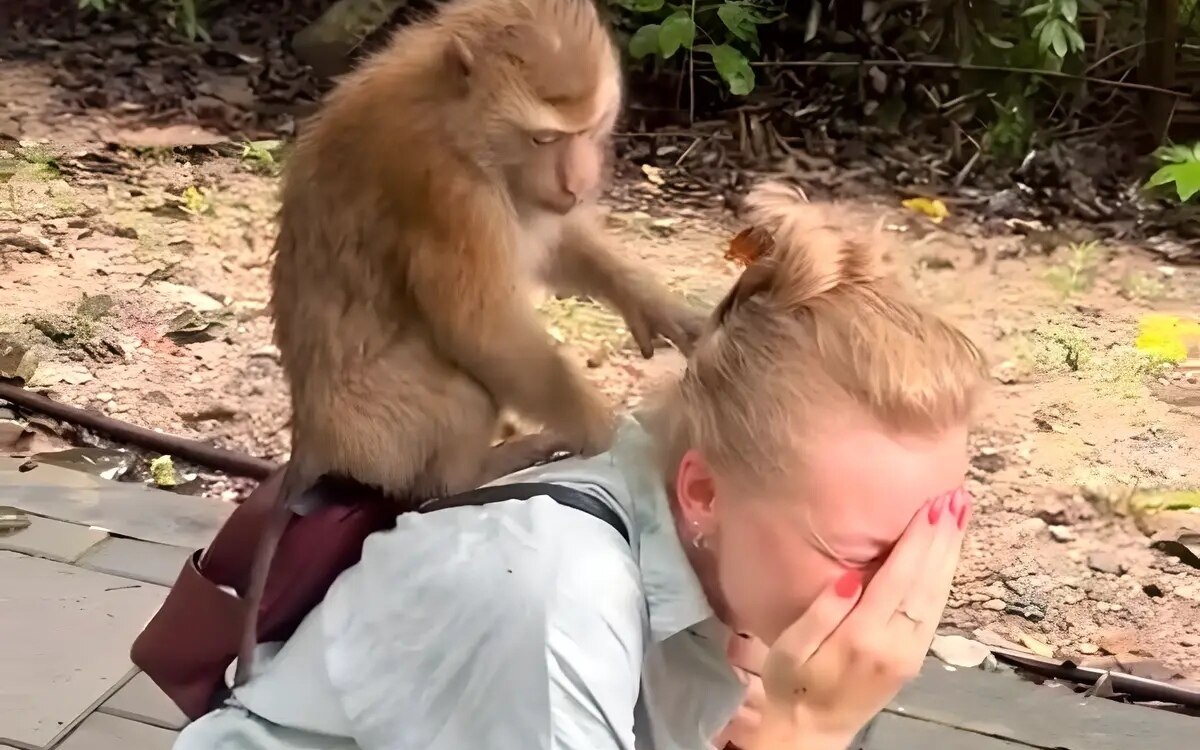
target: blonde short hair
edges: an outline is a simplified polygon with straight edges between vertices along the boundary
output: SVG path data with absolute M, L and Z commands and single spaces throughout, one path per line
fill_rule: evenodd
M 835 207 L 810 203 L 794 188 L 771 181 L 755 187 L 746 199 L 744 216 L 750 225 L 769 233 L 774 246 L 748 267 L 714 312 L 708 330 L 690 358 L 685 374 L 652 401 L 651 417 L 665 432 L 668 465 L 673 472 L 686 449 L 698 447 L 716 471 L 764 480 L 779 476 L 795 458 L 794 443 L 815 414 L 857 407 L 886 428 L 900 432 L 930 433 L 968 420 L 986 373 L 983 355 L 961 331 L 910 302 L 881 273 L 878 236 L 835 225 Z

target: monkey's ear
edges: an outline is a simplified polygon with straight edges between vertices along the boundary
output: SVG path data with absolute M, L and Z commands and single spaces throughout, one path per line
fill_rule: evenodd
M 451 83 L 461 87 L 465 91 L 476 62 L 474 53 L 470 50 L 463 39 L 456 35 L 452 35 L 447 42 L 444 52 L 444 60 Z

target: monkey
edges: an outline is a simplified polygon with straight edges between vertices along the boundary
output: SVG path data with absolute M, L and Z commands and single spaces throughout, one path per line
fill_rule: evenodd
M 592 0 L 449 0 L 426 19 L 398 29 L 388 44 L 340 81 L 301 133 L 285 166 L 271 280 L 275 338 L 291 389 L 293 446 L 275 518 L 260 541 L 246 596 L 248 611 L 235 685 L 248 678 L 263 587 L 291 502 L 324 475 L 344 476 L 409 503 L 472 489 L 559 449 L 587 456 L 607 449 L 615 426 L 604 397 L 560 354 L 529 300 L 536 285 L 595 298 L 621 314 L 644 358 L 652 357 L 657 336 L 688 354 L 707 318 L 619 254 L 603 231 L 597 202 L 623 94 L 617 49 Z M 545 425 L 545 431 L 510 442 L 512 450 L 487 452 L 501 408 Z

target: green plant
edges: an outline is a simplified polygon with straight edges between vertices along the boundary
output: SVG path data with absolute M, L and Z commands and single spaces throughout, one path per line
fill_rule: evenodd
M 213 213 L 213 208 L 210 191 L 204 188 L 198 188 L 194 186 L 190 186 L 183 191 L 180 197 L 183 211 L 195 217 Z
M 1121 278 L 1121 294 L 1129 300 L 1152 300 L 1162 297 L 1165 293 L 1166 289 L 1164 284 L 1156 278 L 1142 271 L 1134 271 Z
M 761 47 L 758 32 L 760 26 L 780 20 L 784 15 L 764 0 L 723 0 L 685 5 L 668 3 L 664 0 L 609 0 L 633 15 L 637 28 L 629 38 L 628 51 L 634 59 L 641 60 L 651 56 L 670 61 L 680 50 L 707 55 L 731 93 L 745 96 L 755 88 L 755 74 L 745 51 L 759 54 Z M 697 44 L 697 39 L 704 39 L 705 43 Z
M 1187 202 L 1200 192 L 1200 141 L 1190 145 L 1173 145 L 1160 148 L 1153 153 L 1161 166 L 1148 180 L 1145 187 L 1149 189 L 1174 184 L 1176 195 L 1180 202 Z
M 180 32 L 190 40 L 200 39 L 206 42 L 212 41 L 201 20 L 206 0 L 154 0 L 152 5 L 153 9 L 167 26 Z M 126 6 L 124 0 L 77 0 L 77 7 L 82 10 L 90 10 L 100 13 L 107 13 Z
M 1068 247 L 1068 258 L 1066 262 L 1049 270 L 1044 278 L 1065 297 L 1090 290 L 1094 284 L 1099 260 L 1099 244 L 1094 241 L 1081 243 L 1074 243 Z
M 281 165 L 277 156 L 282 148 L 282 142 L 277 140 L 264 140 L 244 143 L 241 155 L 241 160 L 255 171 L 272 176 L 278 174 Z

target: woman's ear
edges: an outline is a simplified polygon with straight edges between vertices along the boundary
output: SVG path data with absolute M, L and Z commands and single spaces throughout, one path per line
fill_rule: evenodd
M 715 481 L 709 465 L 699 449 L 691 448 L 683 456 L 676 471 L 675 484 L 676 498 L 685 527 L 706 535 L 713 533 L 715 525 Z

